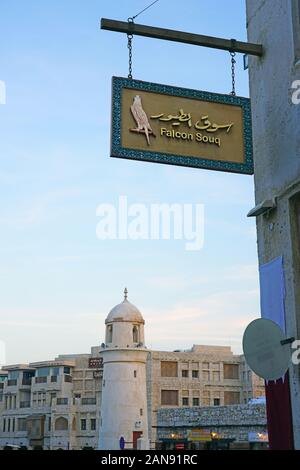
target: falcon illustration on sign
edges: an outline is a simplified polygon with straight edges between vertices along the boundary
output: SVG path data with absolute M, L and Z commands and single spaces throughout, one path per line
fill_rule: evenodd
M 142 133 L 145 134 L 145 137 L 147 141 L 148 145 L 150 145 L 150 140 L 149 136 L 152 135 L 155 137 L 155 135 L 149 123 L 148 118 L 142 106 L 141 97 L 138 95 L 136 95 L 133 100 L 133 103 L 131 107 L 131 111 L 134 118 L 137 124 L 137 128 L 131 129 L 129 130 L 132 132 Z

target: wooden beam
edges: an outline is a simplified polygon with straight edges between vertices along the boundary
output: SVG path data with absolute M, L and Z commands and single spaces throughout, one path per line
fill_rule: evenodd
M 201 35 L 162 28 L 152 27 L 131 22 L 125 22 L 102 18 L 101 21 L 101 29 L 130 34 L 160 39 L 207 47 L 247 54 L 257 56 L 263 56 L 263 48 L 261 44 L 256 44 L 245 42 L 237 41 L 233 39 L 225 39 Z

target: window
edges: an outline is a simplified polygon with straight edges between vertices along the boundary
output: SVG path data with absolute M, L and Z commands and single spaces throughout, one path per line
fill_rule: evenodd
M 10 432 L 10 426 L 11 422 L 10 418 L 8 418 L 8 432 Z
M 203 381 L 204 381 L 208 382 L 209 380 L 209 371 L 202 371 L 202 377 Z
M 49 417 L 48 422 L 48 430 L 50 433 L 51 429 L 51 417 Z
M 68 398 L 57 398 L 57 405 L 67 405 L 68 403 Z
M 22 432 L 26 431 L 26 418 L 18 418 L 18 431 Z
M 239 404 L 240 402 L 240 394 L 239 392 L 229 391 L 225 391 L 224 394 L 224 404 L 227 405 Z
M 48 367 L 42 367 L 38 369 L 37 370 L 37 377 L 47 377 L 50 373 L 50 368 Z
M 94 431 L 96 430 L 96 419 L 91 419 L 91 430 Z
M 35 371 L 23 371 L 23 378 L 28 379 L 32 378 L 35 374 Z
M 15 418 L 13 418 L 12 421 L 12 432 L 15 432 Z
M 137 372 L 138 371 L 134 370 L 134 378 L 138 377 L 137 376 Z
M 133 329 L 133 341 L 134 343 L 138 343 L 139 341 L 139 331 L 137 326 L 134 326 Z
M 143 416 L 143 409 L 141 407 L 140 412 L 140 416 Z
M 178 377 L 178 363 L 174 361 L 161 361 L 161 377 Z
M 13 370 L 15 371 L 9 371 L 8 374 L 8 380 L 13 380 L 18 379 L 19 375 L 19 371 L 17 370 Z
M 86 431 L 86 419 L 81 419 L 81 429 L 82 431 Z
M 6 420 L 4 417 L 3 422 L 3 429 L 2 427 L 4 433 L 5 431 L 6 433 Z
M 197 370 L 192 370 L 192 378 L 198 378 L 199 376 L 199 371 Z
M 182 377 L 184 378 L 188 378 L 188 372 L 190 371 L 186 370 L 182 370 Z
M 54 405 L 54 401 L 56 397 L 56 393 L 55 392 L 51 392 L 50 395 L 50 403 L 51 407 L 53 403 Z
M 237 364 L 224 364 L 224 379 L 230 379 L 235 380 L 239 379 L 239 365 Z
M 218 371 L 213 371 L 213 381 L 216 382 L 220 381 L 220 372 Z
M 35 383 L 47 383 L 47 376 L 43 376 L 39 377 L 36 377 L 35 379 Z
M 198 397 L 194 397 L 193 400 L 193 406 L 199 406 L 199 398 Z
M 81 403 L 83 405 L 96 405 L 96 397 L 90 397 L 86 398 L 82 398 Z
M 32 377 L 34 377 L 35 372 L 33 371 L 23 371 L 22 385 L 31 385 L 32 381 Z
M 161 405 L 172 406 L 178 406 L 178 390 L 162 390 L 161 393 Z
M 220 406 L 220 399 L 218 398 L 214 398 L 213 402 L 214 406 Z
M 183 397 L 182 400 L 182 406 L 189 406 L 189 398 L 187 397 Z
M 63 417 L 59 417 L 55 422 L 55 430 L 58 431 L 63 431 L 68 430 L 68 421 L 67 419 Z
M 60 368 L 58 367 L 54 367 L 53 369 L 52 367 L 51 375 L 54 376 L 58 376 L 60 372 Z
M 108 325 L 107 328 L 106 333 L 107 331 L 106 339 L 106 343 L 110 343 L 112 342 L 113 326 L 114 325 Z
M 64 367 L 64 374 L 68 374 L 67 375 L 71 373 L 71 368 L 69 367 Z

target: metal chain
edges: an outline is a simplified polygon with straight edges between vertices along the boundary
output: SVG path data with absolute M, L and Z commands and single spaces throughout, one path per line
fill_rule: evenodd
M 231 60 L 231 66 L 232 84 L 232 89 L 231 94 L 232 96 L 236 96 L 235 85 L 235 66 L 236 62 L 235 58 L 236 54 L 235 52 L 230 52 Z
M 130 79 L 134 78 L 132 76 L 132 48 L 133 34 L 127 34 L 128 43 L 127 45 L 129 53 L 128 72 L 128 78 Z M 128 23 L 132 23 L 134 22 L 133 18 L 128 18 Z

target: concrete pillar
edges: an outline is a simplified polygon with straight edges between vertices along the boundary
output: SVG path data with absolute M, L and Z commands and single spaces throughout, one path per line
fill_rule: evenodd
M 247 0 L 247 25 L 249 42 L 262 44 L 265 52 L 263 58 L 249 57 L 250 90 L 252 113 L 255 174 L 255 191 L 256 205 L 267 199 L 277 198 L 277 209 L 268 215 L 257 216 L 258 255 L 260 266 L 279 256 L 283 256 L 286 295 L 285 299 L 286 327 L 287 336 L 299 338 L 300 298 L 299 254 L 300 240 L 299 234 L 300 156 L 300 106 L 293 103 L 293 82 L 300 77 L 300 11 L 299 2 L 295 0 Z M 289 371 L 293 420 L 294 440 L 295 448 L 300 450 L 300 391 L 299 366 L 291 364 Z

